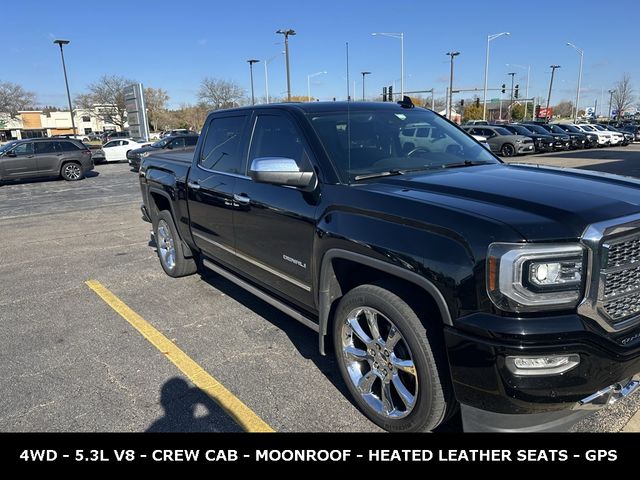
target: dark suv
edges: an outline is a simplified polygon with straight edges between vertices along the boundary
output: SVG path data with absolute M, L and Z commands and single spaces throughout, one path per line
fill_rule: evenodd
M 90 150 L 79 141 L 68 139 L 53 139 L 42 138 L 38 139 L 16 140 L 0 147 L 0 181 L 26 178 L 60 176 L 66 180 L 73 181 L 82 179 L 87 171 L 92 170 L 94 166 Z
M 198 134 L 189 134 L 187 135 L 180 135 L 164 137 L 160 140 L 152 144 L 136 149 L 128 151 L 127 156 L 128 162 L 133 171 L 138 171 L 140 165 L 141 159 L 149 155 L 160 151 L 164 149 L 169 150 L 179 150 L 192 148 L 193 149 L 197 143 L 198 138 Z

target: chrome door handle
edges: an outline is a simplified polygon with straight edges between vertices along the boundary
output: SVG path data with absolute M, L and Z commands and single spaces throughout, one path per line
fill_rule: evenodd
M 187 184 L 188 187 L 195 190 L 199 190 L 201 187 L 197 182 L 193 181 L 188 181 Z
M 233 199 L 234 197 L 234 201 L 240 204 L 246 205 L 250 204 L 250 200 L 251 201 L 249 197 L 243 194 L 234 194 Z

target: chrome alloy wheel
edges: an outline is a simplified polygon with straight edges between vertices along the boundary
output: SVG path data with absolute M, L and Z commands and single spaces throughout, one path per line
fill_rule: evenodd
M 68 163 L 70 164 L 65 165 L 64 170 L 65 177 L 70 179 L 72 180 L 76 180 L 80 178 L 82 173 L 80 168 L 77 164 L 73 163 Z
M 159 220 L 157 229 L 158 243 L 158 248 L 161 260 L 167 269 L 171 270 L 175 267 L 176 253 L 174 244 L 174 240 L 172 236 L 171 231 L 168 225 L 164 220 Z
M 396 326 L 380 312 L 370 307 L 359 307 L 350 312 L 341 328 L 342 352 L 351 382 L 368 405 L 379 415 L 389 418 L 403 418 L 410 414 L 416 404 L 418 392 L 418 378 L 412 354 L 406 341 Z

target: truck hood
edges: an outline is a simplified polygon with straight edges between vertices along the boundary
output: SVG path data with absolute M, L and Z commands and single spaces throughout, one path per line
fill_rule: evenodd
M 528 241 L 544 241 L 574 239 L 580 237 L 589 224 L 609 219 L 640 213 L 640 181 L 633 178 L 580 170 L 538 166 L 536 165 L 497 164 L 438 170 L 434 172 L 380 178 L 362 187 L 411 199 L 428 204 L 435 204 L 499 221 L 515 229 Z

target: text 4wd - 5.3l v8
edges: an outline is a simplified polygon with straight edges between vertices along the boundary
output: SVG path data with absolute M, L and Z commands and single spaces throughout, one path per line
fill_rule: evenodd
M 342 375 L 355 402 L 370 419 L 389 431 L 432 430 L 460 405 L 465 430 L 544 430 L 565 428 L 589 410 L 609 404 L 635 390 L 640 369 L 640 182 L 632 179 L 573 170 L 504 164 L 463 131 L 433 112 L 404 104 L 317 102 L 303 104 L 266 105 L 210 113 L 193 154 L 155 154 L 143 159 L 140 172 L 144 218 L 153 224 L 160 262 L 166 273 L 177 278 L 206 267 L 231 280 L 318 332 L 319 348 L 325 354 L 331 341 Z M 419 145 L 409 145 L 403 135 L 411 124 L 430 129 L 430 135 Z

